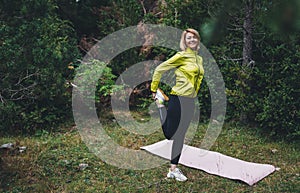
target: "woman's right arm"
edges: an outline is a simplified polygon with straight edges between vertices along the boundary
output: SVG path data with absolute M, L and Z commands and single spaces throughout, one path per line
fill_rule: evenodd
M 155 93 L 157 89 L 161 78 L 163 73 L 169 70 L 177 67 L 181 65 L 182 64 L 178 61 L 182 58 L 182 56 L 180 52 L 176 53 L 176 54 L 166 61 L 162 63 L 158 66 L 156 68 L 153 75 L 152 80 L 151 87 L 151 91 Z

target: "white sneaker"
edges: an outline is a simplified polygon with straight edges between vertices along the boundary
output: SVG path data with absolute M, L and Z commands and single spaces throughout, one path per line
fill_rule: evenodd
M 183 174 L 181 170 L 177 168 L 175 168 L 172 172 L 170 168 L 169 171 L 167 175 L 167 178 L 174 178 L 178 181 L 182 181 L 182 182 L 187 180 L 187 177 Z
M 156 100 L 158 104 L 163 104 L 164 101 L 168 101 L 169 100 L 168 96 L 164 94 L 164 92 L 160 89 L 158 88 L 156 93 L 155 100 Z

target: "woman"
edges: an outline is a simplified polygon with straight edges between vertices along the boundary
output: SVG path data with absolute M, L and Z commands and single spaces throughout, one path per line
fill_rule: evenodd
M 195 103 L 195 99 L 197 96 L 204 73 L 202 57 L 197 54 L 200 47 L 200 37 L 198 32 L 193 29 L 188 29 L 183 31 L 180 42 L 180 47 L 182 51 L 178 52 L 171 58 L 157 66 L 154 72 L 152 79 L 151 88 L 153 99 L 155 99 L 159 110 L 163 132 L 166 138 L 173 141 L 171 157 L 171 163 L 167 177 L 170 178 L 174 178 L 179 181 L 186 181 L 187 178 L 177 166 L 178 164 L 183 146 L 185 135 L 194 113 Z M 158 87 L 161 77 L 163 73 L 175 67 L 176 84 L 172 88 L 169 99 Z M 163 102 L 169 100 L 167 111 L 163 104 Z

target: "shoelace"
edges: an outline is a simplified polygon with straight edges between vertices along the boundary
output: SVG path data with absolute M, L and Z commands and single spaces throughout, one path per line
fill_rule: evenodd
M 177 169 L 178 173 L 182 175 L 183 175 L 182 171 L 179 169 Z

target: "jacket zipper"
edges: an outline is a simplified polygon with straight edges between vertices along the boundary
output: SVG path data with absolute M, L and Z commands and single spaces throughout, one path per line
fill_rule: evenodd
M 196 65 L 198 69 L 198 74 L 196 78 L 195 84 L 194 85 L 195 89 L 194 92 L 196 92 L 197 88 L 197 86 L 196 88 L 197 84 L 200 74 L 200 66 L 198 64 L 197 55 L 195 52 L 195 57 Z

